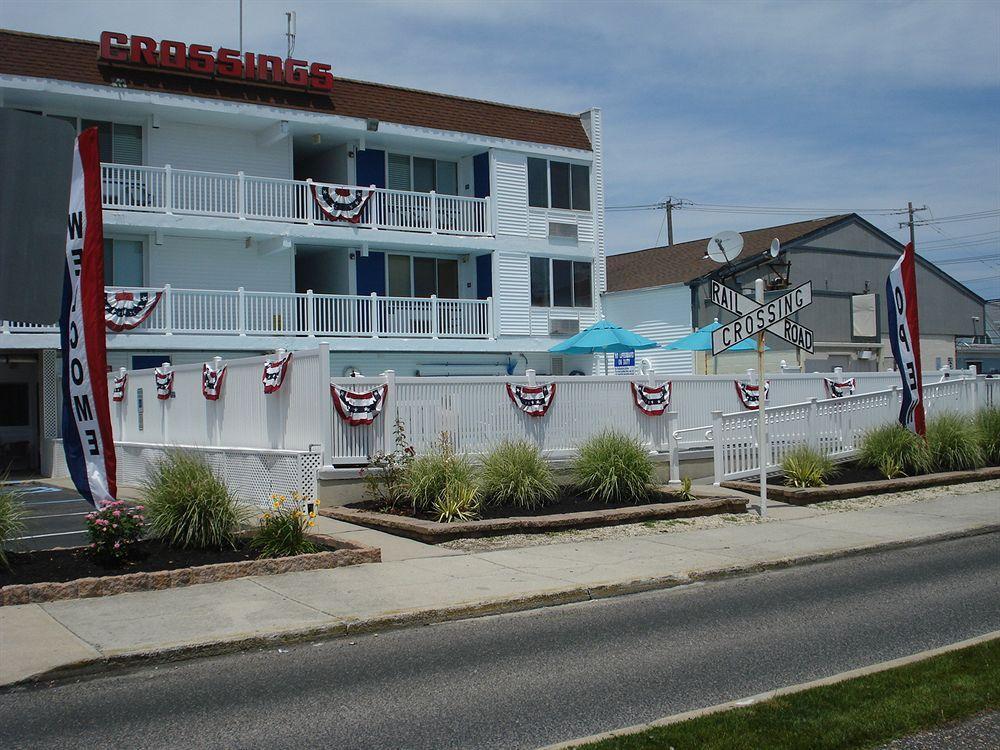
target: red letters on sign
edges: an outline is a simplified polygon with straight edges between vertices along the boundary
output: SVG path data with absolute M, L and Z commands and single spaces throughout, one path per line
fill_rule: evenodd
M 173 70 L 184 70 L 197 74 L 278 84 L 324 92 L 332 91 L 334 82 L 331 65 L 290 58 L 286 59 L 273 55 L 246 53 L 223 47 L 214 52 L 210 45 L 191 44 L 170 40 L 157 41 L 145 36 L 130 36 L 119 32 L 103 31 L 100 40 L 100 59 L 116 63 L 129 63 Z

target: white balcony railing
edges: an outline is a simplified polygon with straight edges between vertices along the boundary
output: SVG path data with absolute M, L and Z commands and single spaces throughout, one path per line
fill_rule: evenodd
M 343 186 L 296 180 L 173 169 L 169 165 L 165 167 L 134 166 L 104 163 L 102 167 L 103 205 L 105 209 L 237 218 L 315 225 L 333 225 L 471 236 L 492 236 L 490 199 L 376 188 L 361 213 L 359 224 L 330 221 L 321 212 L 314 198 L 313 187 L 345 188 L 355 190 L 356 186 Z
M 162 289 L 128 288 L 113 291 L 162 293 L 160 301 L 143 323 L 125 334 L 189 334 L 212 335 L 394 337 L 448 338 L 494 338 L 492 297 L 485 300 L 391 297 L 268 292 L 174 289 L 168 285 Z M 0 321 L 0 333 L 57 333 L 59 327 Z

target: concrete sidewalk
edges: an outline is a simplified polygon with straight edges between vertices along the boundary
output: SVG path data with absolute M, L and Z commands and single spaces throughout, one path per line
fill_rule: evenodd
M 774 522 L 596 541 L 580 541 L 517 549 L 464 554 L 353 527 L 323 528 L 327 531 L 391 548 L 383 563 L 249 578 L 182 588 L 0 608 L 0 685 L 133 659 L 232 650 L 287 638 L 315 637 L 516 610 L 676 585 L 712 576 L 734 574 L 861 551 L 887 545 L 919 543 L 937 538 L 1000 530 L 1000 490 L 848 512 L 775 505 L 771 510 Z

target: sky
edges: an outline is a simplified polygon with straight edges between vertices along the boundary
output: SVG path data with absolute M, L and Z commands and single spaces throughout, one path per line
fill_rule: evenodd
M 285 10 L 298 13 L 297 57 L 330 62 L 337 75 L 578 114 L 595 105 L 604 111 L 607 206 L 655 205 L 669 197 L 690 202 L 673 213 L 675 242 L 707 237 L 722 229 L 746 230 L 854 210 L 899 240 L 907 240 L 895 210 L 924 206 L 916 232 L 917 251 L 988 299 L 1000 297 L 1000 2 L 618 2 L 477 2 L 426 2 L 243 0 L 244 49 L 285 54 Z M 240 0 L 1 0 L 0 27 L 92 39 L 105 29 L 221 46 L 238 46 Z M 607 224 L 608 251 L 613 254 L 667 243 L 663 210 L 609 210 Z M 962 216 L 992 211 L 972 220 Z

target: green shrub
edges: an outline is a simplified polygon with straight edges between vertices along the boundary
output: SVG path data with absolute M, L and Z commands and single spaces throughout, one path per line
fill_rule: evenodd
M 201 458 L 183 451 L 171 451 L 166 458 L 153 468 L 143 485 L 147 521 L 153 536 L 161 538 L 174 547 L 185 549 L 215 549 L 235 546 L 236 534 L 249 519 L 250 511 L 240 505 L 225 485 Z
M 437 516 L 437 521 L 447 523 L 473 520 L 479 515 L 480 506 L 479 492 L 475 485 L 464 480 L 453 480 L 448 483 L 441 494 L 436 497 L 432 503 L 431 508 Z
M 557 496 L 558 488 L 551 469 L 536 446 L 525 441 L 505 441 L 486 455 L 482 462 L 479 485 L 484 500 L 496 505 L 506 505 L 527 509 L 539 507 L 553 501 Z
M 969 418 L 953 413 L 944 413 L 928 421 L 926 435 L 932 469 L 936 471 L 955 471 L 970 470 L 982 467 L 985 462 L 974 423 Z
M 802 445 L 787 453 L 782 463 L 782 470 L 786 479 L 795 487 L 805 488 L 825 486 L 828 479 L 835 475 L 836 469 L 831 459 L 825 454 L 808 446 Z
M 692 481 L 690 477 L 685 477 L 681 479 L 681 486 L 676 492 L 677 497 L 682 501 L 690 502 L 696 500 L 696 496 L 692 491 Z
M 145 522 L 143 514 L 144 506 L 132 506 L 122 500 L 103 501 L 98 509 L 85 515 L 85 524 L 89 535 L 91 553 L 102 564 L 120 565 L 131 557 L 136 544 L 142 539 Z
M 23 504 L 20 499 L 20 492 L 7 483 L 8 476 L 0 476 L 0 567 L 9 568 L 9 563 L 6 552 L 6 545 L 17 537 L 22 535 L 24 528 L 24 519 L 26 514 Z
M 858 451 L 858 463 L 863 466 L 876 469 L 887 478 L 920 474 L 929 470 L 930 464 L 929 452 L 923 439 L 896 422 L 868 431 L 862 439 Z
M 257 530 L 250 542 L 250 547 L 256 551 L 261 558 L 271 558 L 288 557 L 320 551 L 321 547 L 307 538 L 308 529 L 314 525 L 312 518 L 299 507 L 287 507 L 282 500 L 275 498 L 273 510 L 263 514 L 259 521 Z
M 1000 407 L 990 407 L 977 413 L 975 421 L 977 439 L 986 463 L 992 465 L 1000 465 Z
M 430 453 L 414 458 L 407 467 L 405 483 L 406 489 L 413 503 L 414 510 L 431 510 L 438 499 L 443 497 L 446 489 L 451 484 L 475 486 L 475 469 L 467 458 L 456 454 L 447 435 L 443 434 L 434 450 Z
M 654 476 L 653 465 L 646 450 L 637 439 L 616 431 L 605 431 L 591 438 L 582 445 L 573 467 L 574 482 L 587 500 L 609 503 L 616 502 L 640 502 L 650 495 Z

